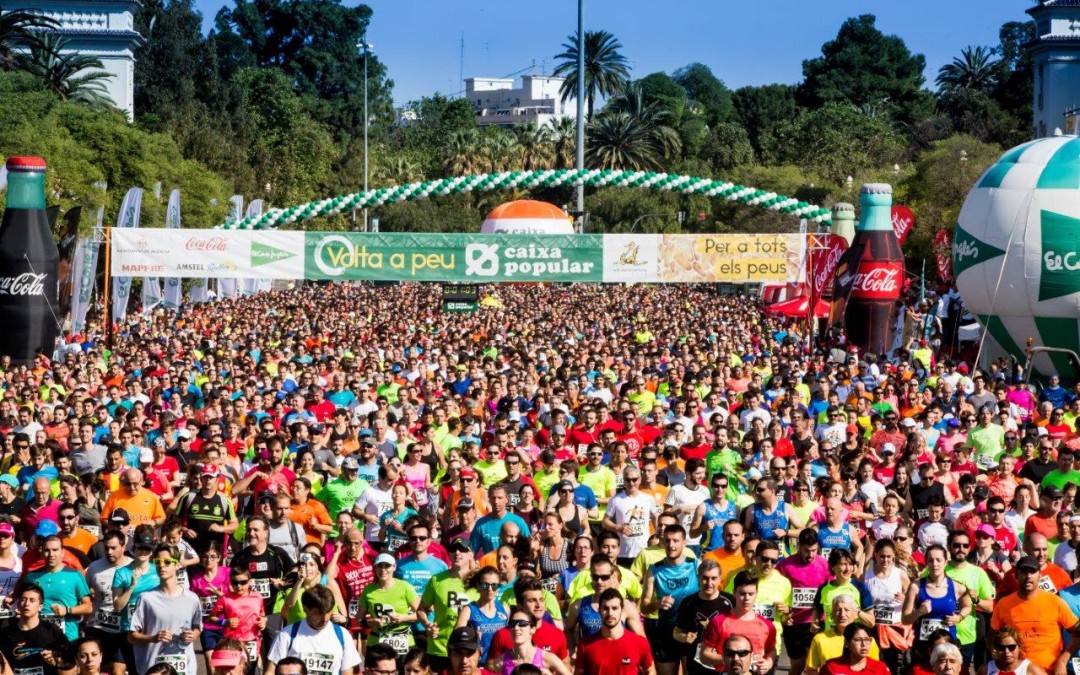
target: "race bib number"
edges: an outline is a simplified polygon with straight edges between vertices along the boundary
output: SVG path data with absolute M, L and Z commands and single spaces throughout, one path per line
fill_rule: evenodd
M 112 632 L 118 632 L 120 628 L 120 615 L 115 612 L 99 609 L 94 613 L 94 625 L 98 628 Z
M 997 463 L 992 456 L 985 454 L 979 454 L 976 458 L 976 463 L 979 468 L 984 469 L 989 469 L 995 467 Z
M 829 557 L 833 549 L 831 548 L 822 547 L 820 550 L 820 555 L 827 560 Z
M 1071 669 L 1073 675 L 1080 675 L 1080 657 L 1074 657 L 1069 660 L 1069 662 Z
M 188 573 L 185 567 L 179 567 L 176 576 L 178 582 L 182 588 L 187 589 L 189 585 Z
M 217 600 L 217 596 L 211 595 L 200 598 L 201 607 L 204 619 L 209 620 L 211 614 Z
M 265 599 L 269 599 L 271 596 L 271 587 L 270 580 L 266 578 L 252 579 L 252 589 L 259 594 Z
M 922 640 L 928 640 L 931 634 L 936 630 L 948 628 L 947 627 L 944 621 L 939 619 L 924 619 L 920 622 L 919 639 Z
M 558 585 L 558 579 L 554 577 L 549 577 L 541 579 L 541 586 L 547 591 L 555 595 Z
M 816 589 L 812 588 L 792 588 L 792 607 L 796 609 L 809 609 L 813 607 L 813 602 L 816 595 Z
M 887 605 L 877 605 L 874 609 L 875 623 L 882 625 L 897 625 L 901 623 L 901 610 L 895 606 Z
M 1038 586 L 1041 589 L 1052 593 L 1057 594 L 1057 589 L 1050 578 L 1047 576 L 1042 576 L 1039 581 Z
M 396 530 L 390 530 L 388 529 L 386 533 L 386 548 L 389 552 L 393 552 L 406 543 L 406 539 L 403 534 Z
M 348 615 L 351 619 L 355 617 L 359 614 L 359 598 L 354 598 L 349 601 L 348 606 Z
M 630 531 L 629 537 L 640 537 L 647 534 L 647 524 L 645 520 L 640 518 L 631 521 L 628 523 Z
M 386 635 L 380 636 L 378 640 L 380 644 L 386 644 L 395 650 L 398 654 L 403 655 L 408 652 L 409 647 L 408 642 L 408 634 L 404 633 L 395 633 Z
M 333 675 L 333 669 L 335 660 L 332 655 L 319 653 L 303 652 L 300 657 L 307 669 L 308 675 Z
M 33 667 L 31 668 L 14 669 L 14 675 L 43 675 L 43 667 Z
M 179 486 L 182 487 L 186 486 L 187 482 L 187 476 L 186 472 L 180 472 L 179 479 Z
M 916 512 L 916 520 L 923 520 L 927 518 L 928 514 L 928 509 L 916 509 L 915 514 Z
M 187 672 L 187 662 L 188 662 L 186 654 L 170 654 L 159 656 L 156 663 L 163 663 L 172 666 L 175 671 L 180 675 L 185 675 Z
M 775 616 L 775 608 L 773 604 L 756 604 L 754 606 L 755 611 L 758 615 L 767 620 L 774 620 Z
M 253 663 L 256 662 L 259 656 L 259 644 L 258 640 L 244 642 L 244 647 L 247 654 L 249 663 Z
M 60 617 L 55 615 L 42 615 L 41 619 L 56 626 L 62 630 L 65 630 L 66 621 L 64 617 Z

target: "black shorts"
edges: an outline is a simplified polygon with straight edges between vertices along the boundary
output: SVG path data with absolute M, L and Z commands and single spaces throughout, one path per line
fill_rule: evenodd
M 795 624 L 790 626 L 784 626 L 782 637 L 784 649 L 790 659 L 799 660 L 806 658 L 814 635 L 810 624 Z
M 662 663 L 673 663 L 681 661 L 686 652 L 686 645 L 675 640 L 673 636 L 674 626 L 663 625 L 656 619 L 644 618 L 644 624 L 645 630 L 652 648 L 654 661 Z

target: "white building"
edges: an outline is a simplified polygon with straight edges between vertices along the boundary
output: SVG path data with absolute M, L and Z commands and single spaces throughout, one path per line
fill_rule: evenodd
M 137 0 L 5 0 L 2 7 L 8 11 L 20 9 L 42 14 L 59 22 L 58 32 L 66 41 L 65 53 L 75 52 L 98 58 L 111 78 L 105 82 L 108 95 L 120 110 L 125 111 L 131 119 L 134 114 L 134 78 L 135 50 L 145 44 L 145 40 L 134 28 L 134 14 L 142 4 Z
M 465 97 L 476 111 L 478 125 L 494 125 L 509 127 L 521 124 L 530 124 L 539 127 L 554 119 L 565 117 L 576 118 L 576 99 L 572 98 L 562 102 L 559 91 L 565 79 L 560 77 L 527 75 L 521 78 L 521 87 L 514 88 L 515 80 L 511 78 L 465 78 Z
M 1053 134 L 1055 129 L 1067 130 L 1066 113 L 1080 107 L 1080 0 L 1039 0 L 1037 5 L 1026 10 L 1036 23 L 1036 38 L 1026 46 L 1033 57 L 1034 72 L 1033 133 L 1035 137 L 1045 137 Z

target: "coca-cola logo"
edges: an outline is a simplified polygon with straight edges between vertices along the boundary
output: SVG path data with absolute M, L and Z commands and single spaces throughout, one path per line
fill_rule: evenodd
M 834 275 L 839 262 L 847 248 L 847 243 L 844 238 L 833 235 L 827 235 L 824 244 L 827 248 L 813 252 L 813 286 L 815 294 L 820 295 Z
M 227 238 L 219 236 L 212 237 L 190 237 L 185 244 L 185 250 L 192 251 L 200 251 L 204 252 L 211 251 L 225 251 L 227 248 Z
M 902 268 L 897 265 L 876 265 L 872 267 L 862 267 L 856 272 L 851 293 L 853 297 L 870 298 L 895 298 L 899 296 Z
M 40 274 L 24 273 L 14 277 L 6 277 L 0 278 L 0 295 L 27 296 L 43 296 L 45 293 L 45 283 L 48 275 L 44 273 Z
M 891 220 L 895 235 L 900 244 L 903 244 L 913 228 L 915 219 L 914 213 L 908 206 L 898 205 L 891 208 Z

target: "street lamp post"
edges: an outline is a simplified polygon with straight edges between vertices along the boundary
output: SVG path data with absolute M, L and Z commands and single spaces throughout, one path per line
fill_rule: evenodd
M 665 218 L 671 215 L 670 214 L 662 213 L 653 213 L 649 214 L 645 214 L 640 216 L 634 220 L 628 231 L 632 233 L 635 232 L 639 223 L 643 220 L 650 218 Z
M 365 36 L 358 46 L 361 50 L 363 55 L 363 171 L 363 192 L 368 192 L 369 170 L 369 130 L 368 93 L 368 60 L 374 46 L 367 42 Z M 368 210 L 366 205 L 363 210 L 363 231 L 368 232 Z
M 584 0 L 578 0 L 577 62 L 576 149 L 576 168 L 579 172 L 584 170 L 584 123 L 585 73 L 584 65 L 585 55 L 584 20 Z M 584 226 L 584 185 L 583 181 L 576 184 L 576 209 L 578 216 L 579 232 L 583 232 Z

